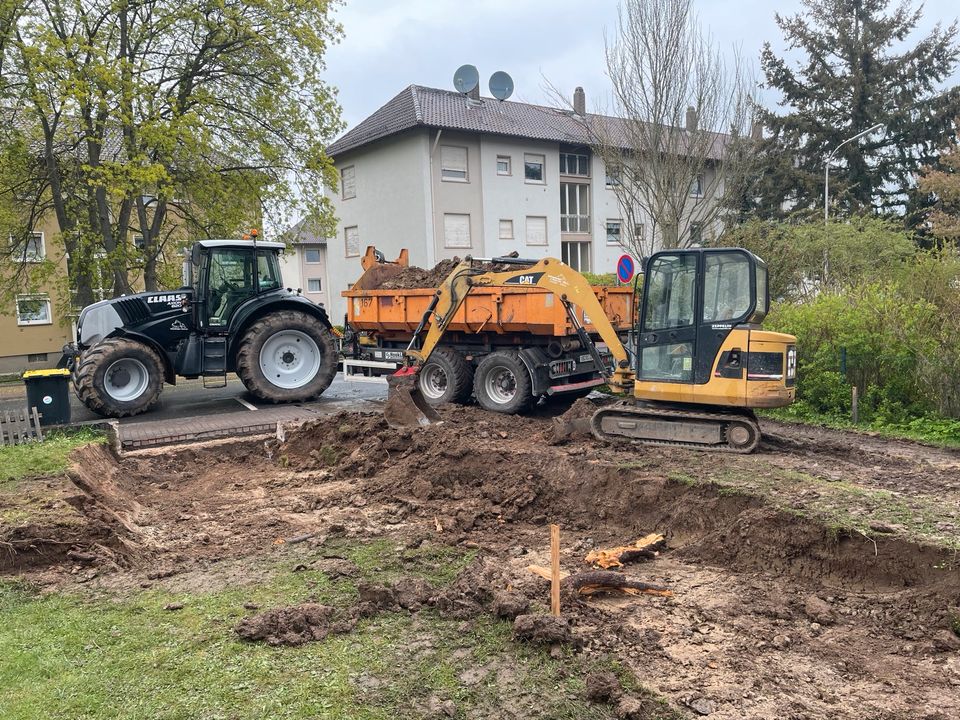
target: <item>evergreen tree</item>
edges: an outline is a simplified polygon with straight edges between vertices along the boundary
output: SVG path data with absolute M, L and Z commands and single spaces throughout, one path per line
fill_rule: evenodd
M 803 0 L 804 10 L 794 17 L 775 16 L 788 47 L 801 51 L 804 57 L 794 62 L 776 54 L 767 42 L 760 57 L 767 87 L 780 93 L 779 105 L 788 112 L 760 111 L 768 134 L 762 148 L 765 172 L 748 196 L 756 211 L 766 216 L 779 215 L 786 209 L 823 208 L 824 166 L 829 153 L 847 139 L 881 122 L 883 129 L 843 146 L 834 156 L 830 175 L 830 200 L 836 213 L 871 208 L 882 212 L 914 214 L 923 197 L 912 187 L 919 168 L 933 163 L 960 109 L 960 88 L 941 89 L 943 81 L 951 75 L 960 58 L 957 22 L 945 28 L 939 24 L 920 41 L 910 41 L 923 9 L 914 9 L 908 0 L 891 7 L 890 0 Z

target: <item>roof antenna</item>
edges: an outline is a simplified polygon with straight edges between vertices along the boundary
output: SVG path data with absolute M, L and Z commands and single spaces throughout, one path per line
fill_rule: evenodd
M 502 102 L 509 98 L 512 94 L 514 89 L 514 84 L 513 80 L 509 74 L 503 71 L 497 71 L 489 78 L 489 88 L 492 96 Z
M 480 103 L 479 90 L 479 74 L 476 67 L 470 64 L 466 64 L 458 68 L 454 75 L 454 85 L 458 92 L 466 96 L 468 100 L 476 103 Z

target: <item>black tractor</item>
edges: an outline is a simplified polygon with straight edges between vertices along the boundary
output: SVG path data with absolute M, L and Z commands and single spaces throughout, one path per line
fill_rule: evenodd
M 236 372 L 250 393 L 264 402 L 300 402 L 320 395 L 331 383 L 339 365 L 334 335 L 325 310 L 282 284 L 279 257 L 285 246 L 281 243 L 228 240 L 209 240 L 196 243 L 184 263 L 184 286 L 177 291 L 140 293 L 95 303 L 83 309 L 78 320 L 77 343 L 64 347 L 64 365 L 72 369 L 76 394 L 89 409 L 103 416 L 122 417 L 144 413 L 157 404 L 164 382 L 175 385 L 177 377 L 203 378 L 205 387 L 224 387 L 227 372 Z

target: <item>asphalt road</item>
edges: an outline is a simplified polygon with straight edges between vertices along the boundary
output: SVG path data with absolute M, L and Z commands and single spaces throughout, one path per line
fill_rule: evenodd
M 153 411 L 130 418 L 121 419 L 121 424 L 170 419 L 182 420 L 193 417 L 213 415 L 241 410 L 255 411 L 278 406 L 261 402 L 249 394 L 237 376 L 228 374 L 226 386 L 219 388 L 204 388 L 200 379 L 190 380 L 179 379 L 176 386 L 165 385 L 158 406 Z M 345 381 L 342 374 L 338 374 L 331 385 L 317 401 L 301 404 L 308 408 L 321 408 L 334 405 L 343 409 L 362 410 L 366 405 L 372 409 L 377 408 L 386 397 L 386 383 L 377 383 Z M 0 385 L 0 411 L 20 409 L 26 405 L 26 390 L 21 383 Z M 76 397 L 71 390 L 71 422 L 75 424 L 101 421 L 101 417 L 87 409 Z

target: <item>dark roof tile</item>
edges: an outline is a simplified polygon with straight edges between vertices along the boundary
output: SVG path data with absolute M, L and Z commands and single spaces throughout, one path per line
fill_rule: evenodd
M 492 134 L 551 142 L 590 144 L 590 138 L 582 119 L 575 117 L 569 112 L 550 107 L 486 98 L 476 101 L 454 91 L 411 85 L 329 146 L 326 154 L 334 157 L 376 141 L 417 127 L 438 128 Z M 587 122 L 606 124 L 606 137 L 617 138 L 622 146 L 628 147 L 623 121 L 616 117 L 587 114 Z M 718 158 L 729 136 L 717 133 L 712 155 Z

